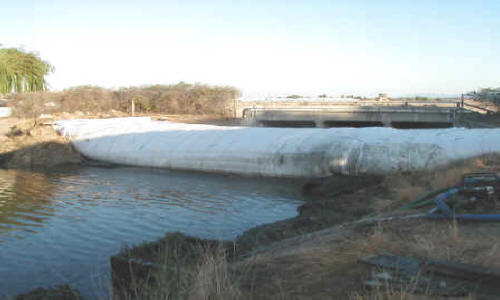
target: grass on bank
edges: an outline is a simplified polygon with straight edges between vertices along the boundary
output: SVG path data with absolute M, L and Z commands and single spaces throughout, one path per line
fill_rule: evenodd
M 188 299 L 440 299 L 432 294 L 415 295 L 411 287 L 401 290 L 393 287 L 371 290 L 363 286 L 362 282 L 371 276 L 371 268 L 357 262 L 366 255 L 387 253 L 420 259 L 434 259 L 454 261 L 492 268 L 500 268 L 500 223 L 463 223 L 446 220 L 433 221 L 408 219 L 375 224 L 347 224 L 334 226 L 307 235 L 263 245 L 265 248 L 256 247 L 252 253 L 241 257 L 228 255 L 225 247 L 197 252 L 197 258 L 190 268 L 181 268 L 188 273 L 180 277 L 182 284 L 183 298 Z M 405 204 L 408 199 L 430 188 L 438 188 L 459 183 L 464 172 L 485 170 L 499 172 L 500 168 L 500 155 L 488 155 L 479 158 L 438 170 L 432 173 L 411 174 L 387 179 L 382 185 L 391 182 L 389 193 L 399 205 Z M 172 290 L 158 288 L 151 286 L 142 292 L 131 296 L 127 299 L 178 299 L 172 296 Z M 172 277 L 165 274 L 167 266 L 154 275 L 163 287 L 171 285 Z M 398 188 L 413 186 L 415 192 L 398 192 Z M 465 295 L 462 299 L 474 299 L 475 295 Z M 387 212 L 388 208 L 380 204 L 382 210 Z M 167 259 L 163 262 L 174 264 L 175 262 Z M 377 196 L 367 193 L 366 198 Z
M 476 229 L 451 222 L 428 224 L 419 224 L 415 221 L 368 228 L 350 228 L 351 237 L 335 243 L 318 243 L 303 248 L 299 246 L 292 250 L 288 249 L 281 254 L 253 256 L 233 263 L 221 252 L 202 252 L 200 261 L 195 267 L 181 270 L 188 273 L 174 278 L 179 281 L 172 285 L 172 277 L 166 275 L 164 270 L 154 276 L 160 284 L 119 299 L 311 299 L 418 299 L 437 299 L 433 294 L 413 296 L 412 289 L 400 290 L 393 288 L 369 290 L 362 286 L 362 281 L 371 274 L 371 269 L 358 263 L 359 258 L 374 253 L 391 253 L 405 256 L 453 260 L 491 267 L 498 267 L 500 256 L 498 235 L 494 236 L 483 235 L 477 236 Z M 500 230 L 497 224 L 494 229 L 481 228 L 481 230 Z M 494 239 L 493 245 L 490 238 Z
M 491 153 L 474 158 L 455 162 L 437 169 L 415 172 L 411 174 L 397 174 L 385 177 L 383 183 L 390 195 L 385 202 L 374 203 L 374 210 L 379 213 L 390 212 L 427 193 L 441 189 L 460 185 L 464 174 L 475 172 L 500 172 L 500 155 L 495 153 Z

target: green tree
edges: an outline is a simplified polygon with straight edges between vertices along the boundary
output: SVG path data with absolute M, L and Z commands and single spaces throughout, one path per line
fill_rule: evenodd
M 40 59 L 38 55 L 15 48 L 0 48 L 0 94 L 4 94 L 14 92 L 29 92 L 46 90 L 47 86 L 45 76 L 53 72 L 53 67 L 47 62 Z

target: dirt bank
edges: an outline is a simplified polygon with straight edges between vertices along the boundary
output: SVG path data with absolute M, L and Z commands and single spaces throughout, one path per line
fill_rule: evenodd
M 176 115 L 153 115 L 152 117 L 153 119 L 167 121 L 179 123 L 198 124 L 202 124 L 224 126 L 243 126 L 246 124 L 244 119 L 236 118 L 226 117 L 214 115 L 186 115 L 178 114 Z
M 245 252 L 274 241 L 288 238 L 330 227 L 335 225 L 358 220 L 364 217 L 380 217 L 404 214 L 409 212 L 397 210 L 409 202 L 429 192 L 460 184 L 463 174 L 472 172 L 485 171 L 500 171 L 500 155 L 494 154 L 458 162 L 431 172 L 425 171 L 408 174 L 397 174 L 385 177 L 356 177 L 340 176 L 316 180 L 306 181 L 302 188 L 304 195 L 308 197 L 309 201 L 298 208 L 299 213 L 297 217 L 283 221 L 259 226 L 249 230 L 237 238 L 237 243 L 241 251 Z
M 244 298 L 273 299 L 277 297 L 300 299 L 410 299 L 410 290 L 389 289 L 369 291 L 361 283 L 371 276 L 371 268 L 359 263 L 359 259 L 367 255 L 388 253 L 407 257 L 449 260 L 481 266 L 500 268 L 500 223 L 456 222 L 447 220 L 399 219 L 388 222 L 370 222 L 359 224 L 344 221 L 368 217 L 377 218 L 425 214 L 429 207 L 418 210 L 400 211 L 399 208 L 428 191 L 459 184 L 464 173 L 481 171 L 500 172 L 500 155 L 496 154 L 458 163 L 431 173 L 425 172 L 388 177 L 367 187 L 349 190 L 337 195 L 332 195 L 329 182 L 316 188 L 318 195 L 299 209 L 300 215 L 309 216 L 320 221 L 293 226 L 296 231 L 286 234 L 291 237 L 272 242 L 273 228 L 280 233 L 284 224 L 265 225 L 263 232 L 256 228 L 242 235 L 237 241 L 245 240 L 246 235 L 265 235 L 268 239 L 254 239 L 257 243 L 243 259 L 235 264 L 235 268 L 249 270 L 251 277 L 235 275 L 233 283 L 238 286 Z M 324 214 L 342 216 L 328 222 L 321 221 Z M 421 295 L 420 299 L 437 298 L 430 295 Z M 336 207 L 337 212 L 328 211 L 327 207 Z M 294 219 L 283 222 L 296 224 Z M 315 210 L 316 203 L 322 203 Z M 310 233 L 302 234 L 312 229 Z
M 500 127 L 500 112 L 486 114 L 482 114 L 475 112 L 469 112 L 469 113 L 461 115 L 458 123 L 462 126 L 469 128 L 496 128 Z
M 56 134 L 50 125 L 45 125 L 41 122 L 37 122 L 32 120 L 9 118 L 0 119 L 0 167 L 5 168 L 40 168 L 51 167 L 57 165 L 71 163 L 80 163 L 80 155 L 71 149 L 70 144 L 64 139 Z
M 287 220 L 257 227 L 247 231 L 222 251 L 209 253 L 197 250 L 183 255 L 197 255 L 196 267 L 190 266 L 190 274 L 181 280 L 182 292 L 188 299 L 436 299 L 436 295 L 426 294 L 414 298 L 410 288 L 403 290 L 395 289 L 367 290 L 362 283 L 372 275 L 371 268 L 358 262 L 365 255 L 386 253 L 422 259 L 441 259 L 487 267 L 500 268 L 500 223 L 485 223 L 457 222 L 446 220 L 412 219 L 404 216 L 426 213 L 429 207 L 418 210 L 399 211 L 400 207 L 428 191 L 459 184 L 464 173 L 475 171 L 500 171 L 500 155 L 496 154 L 458 163 L 430 173 L 406 174 L 384 178 L 334 178 L 313 182 L 307 182 L 303 187 L 303 192 L 309 196 L 310 201 L 301 206 L 297 217 Z M 154 285 L 144 284 L 142 290 L 136 286 L 134 292 L 141 296 L 134 299 L 153 299 L 165 294 Z M 153 269 L 146 273 L 157 282 L 173 280 L 159 269 L 160 275 Z M 167 235 L 165 239 L 145 246 L 167 249 L 172 246 L 171 236 Z M 401 217 L 392 221 L 374 221 L 359 223 L 355 221 L 364 218 L 380 218 L 397 215 Z M 158 262 L 162 259 L 141 256 L 141 260 Z M 155 255 L 161 255 L 164 251 L 158 250 Z

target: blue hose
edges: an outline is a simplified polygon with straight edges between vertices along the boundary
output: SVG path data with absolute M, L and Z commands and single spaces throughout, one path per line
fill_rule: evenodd
M 434 219 L 443 219 L 445 218 L 461 220 L 491 221 L 500 221 L 500 214 L 454 214 L 450 207 L 446 204 L 444 200 L 457 193 L 462 190 L 459 188 L 452 188 L 440 194 L 433 200 L 436 204 L 436 208 L 430 211 L 427 217 Z

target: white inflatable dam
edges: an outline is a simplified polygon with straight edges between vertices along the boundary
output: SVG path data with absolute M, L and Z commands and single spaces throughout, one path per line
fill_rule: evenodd
M 255 175 L 286 177 L 324 177 L 335 175 L 387 174 L 424 169 L 431 169 L 458 160 L 494 152 L 500 152 L 500 129 L 465 129 L 461 128 L 402 130 L 388 128 L 341 128 L 319 129 L 232 127 L 175 123 L 159 121 L 153 121 L 149 118 L 116 118 L 114 119 L 85 119 L 57 121 L 53 127 L 61 134 L 70 139 L 75 149 L 85 156 L 95 160 L 124 165 Z

